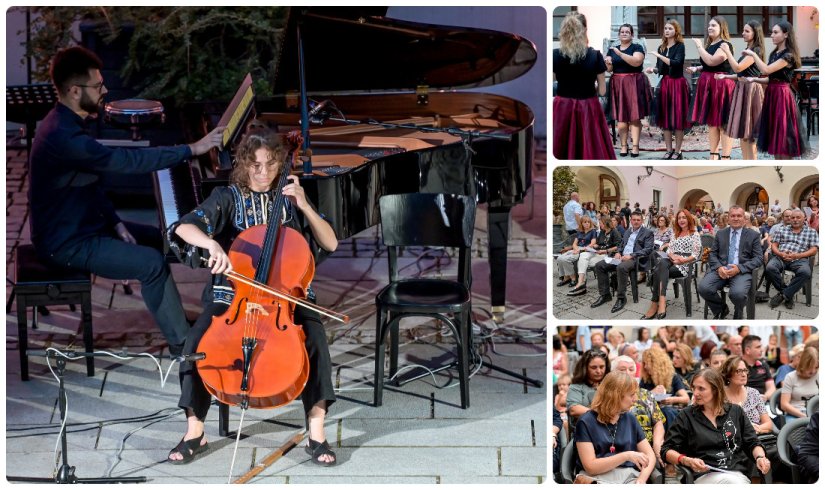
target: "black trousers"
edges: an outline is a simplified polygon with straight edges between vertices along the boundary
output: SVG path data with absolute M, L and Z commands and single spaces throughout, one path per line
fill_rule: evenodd
M 604 261 L 598 262 L 594 268 L 597 279 L 598 287 L 600 295 L 606 295 L 610 294 L 609 275 L 610 271 L 617 271 L 618 280 L 617 297 L 622 299 L 626 298 L 626 290 L 629 280 L 629 273 L 635 269 L 637 258 L 624 261 L 618 265 L 610 264 Z
M 652 282 L 651 285 L 652 301 L 658 301 L 660 296 L 665 296 L 668 283 L 668 279 L 673 278 L 683 277 L 679 268 L 666 258 L 660 258 L 655 265 L 651 278 Z
M 304 407 L 305 415 L 319 401 L 326 400 L 327 409 L 336 399 L 332 382 L 331 361 L 324 328 L 317 313 L 298 306 L 295 313 L 295 324 L 302 325 L 306 339 L 305 343 L 310 363 L 308 379 L 301 396 Z M 211 403 L 211 397 L 198 373 L 195 362 L 183 362 L 180 367 L 181 396 L 178 407 L 192 410 L 199 420 L 204 421 Z M 183 349 L 185 354 L 197 353 L 197 346 L 211 323 L 213 316 L 222 315 L 228 308 L 227 304 L 213 302 L 206 305 L 203 311 L 189 332 Z
M 140 281 L 142 298 L 169 344 L 170 352 L 174 355 L 180 354 L 189 327 L 177 288 L 163 254 L 162 235 L 157 227 L 128 222 L 123 223 L 136 240 L 137 244 L 124 242 L 113 234 L 93 236 L 74 246 L 66 248 L 44 258 L 59 265 L 87 271 L 104 278 L 119 280 L 136 279 Z

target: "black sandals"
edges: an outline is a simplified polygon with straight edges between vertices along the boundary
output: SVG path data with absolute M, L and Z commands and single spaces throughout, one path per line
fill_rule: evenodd
M 317 465 L 324 466 L 334 466 L 337 462 L 337 458 L 334 452 L 330 448 L 328 441 L 320 442 L 315 441 L 310 438 L 308 439 L 309 445 L 305 447 L 305 451 L 312 456 L 312 462 Z M 332 456 L 333 461 L 329 462 L 320 461 L 318 458 L 324 455 Z
M 206 451 L 208 443 L 202 445 L 200 444 L 205 434 L 201 434 L 201 436 L 187 441 L 182 439 L 178 445 L 170 451 L 169 456 L 177 452 L 179 453 L 184 457 L 180 460 L 174 460 L 167 457 L 168 463 L 175 465 L 180 465 L 187 464 L 195 460 L 198 455 Z

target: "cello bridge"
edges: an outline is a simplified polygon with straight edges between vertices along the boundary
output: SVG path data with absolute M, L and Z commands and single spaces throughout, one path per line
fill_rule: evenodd
M 262 304 L 249 302 L 246 305 L 246 314 L 256 313 L 256 312 L 264 316 L 268 316 L 269 313 Z

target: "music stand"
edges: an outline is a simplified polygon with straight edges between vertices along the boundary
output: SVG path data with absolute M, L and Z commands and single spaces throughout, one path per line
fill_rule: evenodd
M 50 84 L 33 84 L 29 85 L 7 86 L 7 119 L 11 121 L 26 124 L 27 152 L 31 153 L 31 146 L 36 122 L 44 117 L 54 107 L 57 100 L 57 96 L 54 86 Z
M 142 483 L 147 481 L 146 477 L 116 477 L 94 478 L 78 478 L 75 474 L 75 467 L 69 465 L 67 451 L 68 453 L 67 437 L 65 427 L 62 427 L 61 435 L 62 464 L 55 478 L 47 478 L 7 476 L 8 481 L 15 482 L 73 484 L 82 483 Z M 57 368 L 56 373 L 59 383 L 58 402 L 60 413 L 61 427 L 65 420 L 66 414 L 66 393 L 64 383 L 64 373 L 66 365 L 66 357 L 59 355 L 52 351 L 33 350 L 27 352 L 27 356 L 38 355 L 56 359 Z M 79 352 L 72 352 L 69 358 L 73 359 L 98 356 L 106 354 Z

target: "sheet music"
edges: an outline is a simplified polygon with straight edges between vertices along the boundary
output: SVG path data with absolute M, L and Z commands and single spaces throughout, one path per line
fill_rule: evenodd
M 711 466 L 706 464 L 705 466 L 712 471 L 724 473 L 729 474 L 740 475 L 741 477 L 741 473 L 723 469 Z

